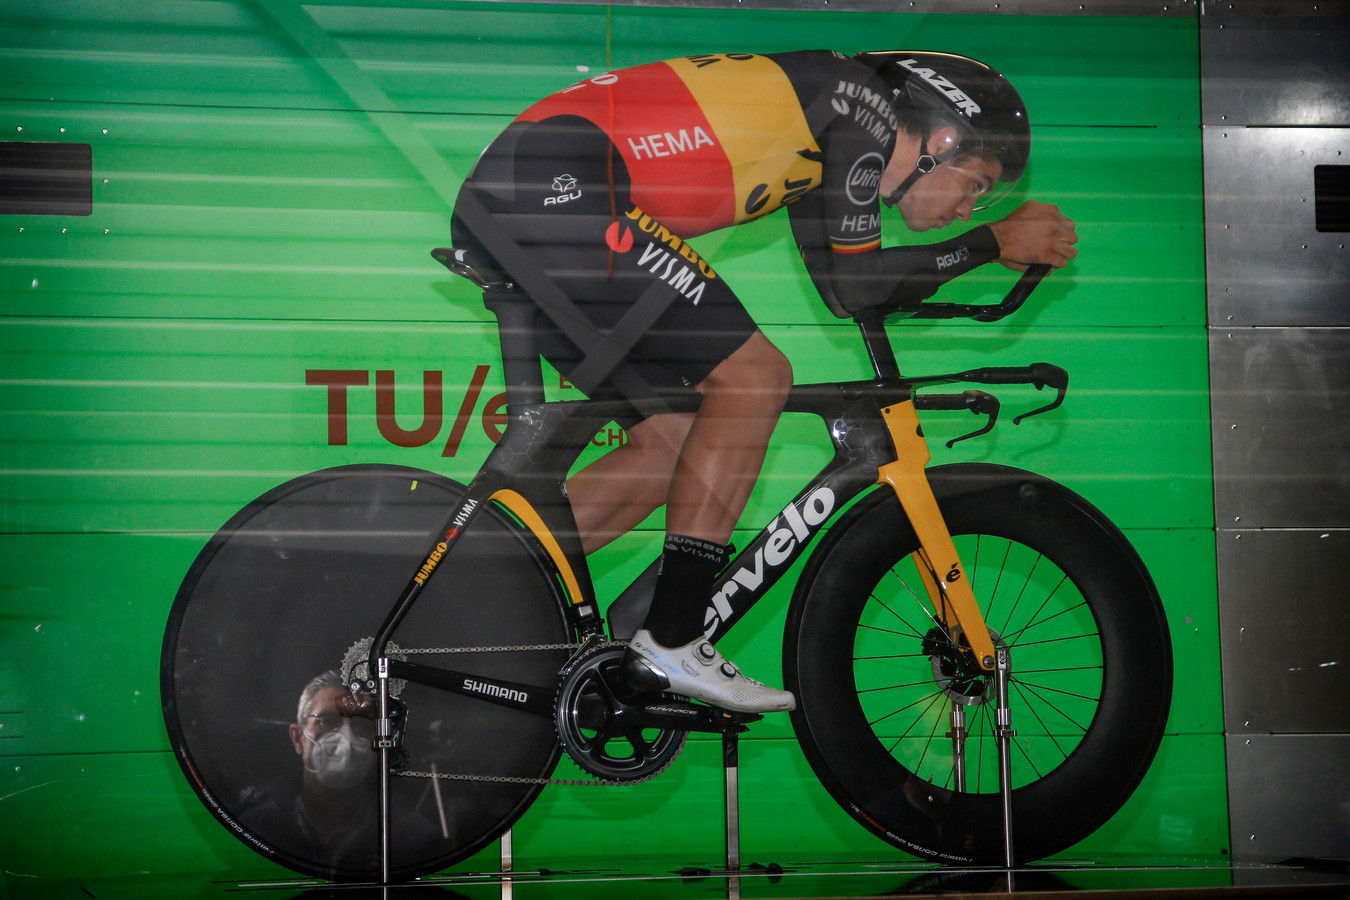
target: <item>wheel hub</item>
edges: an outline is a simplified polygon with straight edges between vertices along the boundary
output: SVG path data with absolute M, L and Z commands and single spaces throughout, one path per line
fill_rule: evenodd
M 993 673 L 980 668 L 960 625 L 947 629 L 937 625 L 924 636 L 923 651 L 930 659 L 934 680 L 943 693 L 953 700 L 967 706 L 981 705 L 991 700 L 993 693 Z M 994 629 L 990 628 L 989 635 L 996 648 L 1006 649 L 1006 644 Z

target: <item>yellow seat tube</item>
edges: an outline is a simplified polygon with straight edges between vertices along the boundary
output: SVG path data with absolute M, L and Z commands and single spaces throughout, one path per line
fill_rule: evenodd
M 960 626 L 981 668 L 991 671 L 995 665 L 995 650 L 972 589 L 925 473 L 925 467 L 931 458 L 912 400 L 884 408 L 882 412 L 897 452 L 897 459 L 880 467 L 878 471 L 878 484 L 889 484 L 894 491 L 920 542 L 921 550 L 915 557 L 938 614 L 944 616 L 949 613 Z
M 540 542 L 552 560 L 563 581 L 571 603 L 575 605 L 583 603 L 584 599 L 576 575 L 556 539 L 532 505 L 524 497 L 514 490 L 504 489 L 493 493 L 490 499 L 500 503 L 516 516 L 534 535 Z

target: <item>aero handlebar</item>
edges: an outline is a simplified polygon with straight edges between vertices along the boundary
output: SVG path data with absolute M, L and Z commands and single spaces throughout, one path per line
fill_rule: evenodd
M 914 319 L 936 319 L 969 318 L 982 322 L 998 321 L 1017 311 L 1046 274 L 1051 270 L 1048 264 L 1030 265 L 1003 300 L 997 303 L 981 304 L 925 303 L 907 317 Z

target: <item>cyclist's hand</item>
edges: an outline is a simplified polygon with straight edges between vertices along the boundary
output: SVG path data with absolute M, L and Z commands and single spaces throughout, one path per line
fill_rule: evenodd
M 990 224 L 1000 246 L 999 262 L 1011 269 L 1024 272 L 1030 264 L 1043 263 L 1060 269 L 1077 255 L 1076 244 L 1078 240 L 1075 223 L 1061 213 L 1057 205 L 1035 201 L 1027 201 L 1004 219 Z

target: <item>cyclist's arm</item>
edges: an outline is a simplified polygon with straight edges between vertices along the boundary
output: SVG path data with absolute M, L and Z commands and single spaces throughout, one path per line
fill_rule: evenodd
M 948 281 L 1000 256 L 998 240 L 989 226 L 981 226 L 949 240 L 930 245 L 881 248 L 880 203 L 875 188 L 889 151 L 860 130 L 842 123 L 833 128 L 826 143 L 822 187 L 803 196 L 788 209 L 794 235 L 810 277 L 829 308 L 843 319 L 868 308 L 883 306 L 901 308 L 914 305 L 931 296 Z

